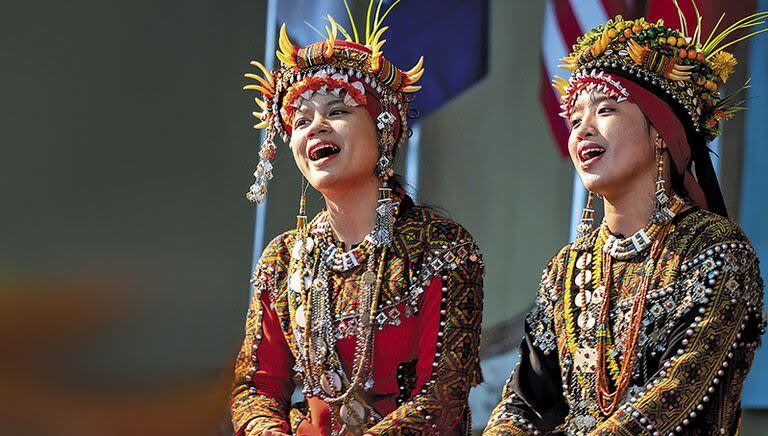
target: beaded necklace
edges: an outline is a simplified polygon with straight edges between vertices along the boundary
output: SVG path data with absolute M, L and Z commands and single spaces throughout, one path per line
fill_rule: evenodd
M 613 338 L 608 329 L 613 258 L 624 260 L 644 252 L 643 246 L 639 251 L 631 241 L 642 237 L 637 233 L 630 238 L 620 239 L 612 236 L 605 225 L 597 232 L 593 245 L 585 249 L 573 248 L 566 269 L 564 303 L 565 348 L 573 358 L 576 380 L 582 390 L 596 389 L 599 409 L 605 415 L 607 410 L 614 410 L 618 401 L 622 399 L 628 387 L 634 367 L 638 334 L 641 323 L 646 294 L 652 275 L 652 269 L 646 268 L 650 273 L 646 274 L 634 300 L 627 333 L 622 344 L 624 348 L 624 358 L 619 366 Z M 651 224 L 641 234 L 653 236 L 651 250 L 648 261 L 651 267 L 655 267 L 665 238 L 671 227 Z M 596 348 L 587 343 L 580 344 L 576 331 L 577 325 L 582 334 L 590 335 L 594 326 L 598 327 L 595 333 L 597 340 Z M 676 214 L 686 205 L 678 196 L 669 201 L 671 210 Z M 607 377 L 610 377 L 616 389 L 612 394 L 609 389 Z M 583 374 L 597 373 L 594 379 Z M 573 290 L 577 292 L 574 298 Z
M 377 209 L 377 225 L 361 244 L 349 251 L 343 252 L 333 237 L 327 215 L 319 216 L 311 236 L 300 218 L 289 268 L 289 312 L 297 346 L 295 371 L 303 380 L 305 397 L 315 396 L 323 399 L 332 411 L 331 415 L 333 434 L 343 434 L 350 429 L 356 431 L 368 420 L 374 421 L 381 417 L 361 398 L 361 390 L 371 390 L 374 384 L 372 367 L 375 333 L 375 318 L 385 270 L 388 248 L 392 240 L 391 229 L 398 203 L 390 200 L 386 189 Z M 359 287 L 354 356 L 350 378 L 346 375 L 336 348 L 334 321 L 332 274 L 350 271 L 364 264 L 365 270 L 354 280 L 359 280 Z M 389 227 L 382 230 L 380 222 Z
M 606 243 L 602 253 L 602 261 L 601 284 L 605 290 L 606 297 L 602 302 L 600 308 L 597 350 L 597 404 L 604 416 L 608 416 L 613 412 L 626 393 L 634 371 L 634 365 L 637 357 L 636 348 L 647 295 L 656 266 L 663 250 L 666 237 L 672 225 L 649 224 L 647 233 L 654 236 L 647 261 L 648 265 L 633 302 L 627 329 L 623 342 L 623 358 L 615 384 L 615 390 L 611 393 L 607 378 L 607 348 L 613 344 L 608 324 L 610 316 L 610 293 L 612 285 L 612 267 L 614 259 L 623 260 L 636 256 L 647 248 L 648 244 L 640 250 L 636 243 L 638 233 L 647 234 L 641 230 L 631 237 L 624 239 L 606 237 L 609 233 L 605 224 L 598 235 L 599 239 L 606 238 Z M 685 206 L 684 201 L 675 195 L 670 201 L 669 209 L 674 216 Z M 632 245 L 632 249 L 626 249 L 628 239 Z M 611 243 L 612 249 L 606 249 Z

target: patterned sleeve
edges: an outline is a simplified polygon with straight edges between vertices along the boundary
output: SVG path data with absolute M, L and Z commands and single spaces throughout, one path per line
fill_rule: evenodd
M 417 384 L 408 400 L 365 433 L 375 435 L 406 435 L 443 434 L 459 425 L 465 417 L 468 394 L 471 387 L 479 383 L 482 378 L 479 363 L 479 343 L 481 331 L 483 278 L 484 266 L 478 253 L 476 245 L 464 230 L 454 224 L 449 242 L 433 247 L 417 282 L 418 286 L 424 286 L 424 295 L 419 312 L 419 348 L 417 366 Z
M 518 363 L 503 389 L 501 401 L 493 411 L 483 435 L 493 436 L 537 434 L 543 433 L 552 434 L 556 427 L 563 422 L 567 413 L 567 406 L 563 395 L 560 371 L 556 348 L 556 337 L 554 327 L 554 307 L 560 296 L 555 285 L 559 261 L 567 252 L 563 251 L 551 261 L 543 273 L 534 308 L 526 317 L 525 335 L 521 344 Z
M 265 429 L 274 429 L 290 434 L 290 428 L 287 422 L 287 412 L 294 386 L 292 375 L 293 358 L 282 331 L 278 317 L 271 299 L 271 287 L 275 286 L 276 269 L 264 260 L 269 256 L 269 246 L 259 264 L 253 278 L 253 293 L 247 314 L 244 341 L 236 362 L 234 380 L 231 397 L 231 410 L 233 426 L 238 436 L 249 435 L 261 435 Z
M 688 424 L 706 422 L 705 427 L 711 427 L 710 419 L 723 425 L 731 425 L 711 416 L 709 412 L 736 415 L 739 411 L 710 406 L 715 403 L 733 408 L 738 407 L 742 384 L 751 365 L 764 325 L 762 312 L 763 284 L 759 274 L 758 262 L 754 252 L 746 243 L 734 242 L 715 245 L 682 264 L 678 282 L 683 288 L 677 292 L 690 291 L 696 303 L 689 316 L 682 318 L 673 330 L 660 369 L 634 397 L 630 397 L 613 415 L 592 433 L 597 435 L 618 434 L 667 434 L 683 432 Z M 737 427 L 718 429 L 723 434 L 736 434 Z M 738 426 L 737 418 L 732 425 Z

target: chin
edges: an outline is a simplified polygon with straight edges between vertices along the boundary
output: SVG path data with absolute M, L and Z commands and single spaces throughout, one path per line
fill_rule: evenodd
M 334 174 L 329 172 L 323 171 L 317 171 L 310 174 L 310 175 L 307 179 L 314 188 L 319 191 L 327 190 L 337 184 L 339 178 Z
M 593 173 L 584 173 L 580 172 L 579 176 L 586 189 L 595 194 L 602 195 L 605 190 L 606 186 L 610 184 L 606 177 L 602 175 Z

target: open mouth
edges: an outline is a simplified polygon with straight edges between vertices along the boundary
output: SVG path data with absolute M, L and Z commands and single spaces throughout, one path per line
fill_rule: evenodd
M 315 161 L 338 154 L 340 152 L 340 148 L 333 144 L 325 142 L 312 147 L 308 154 L 310 161 Z
M 583 148 L 579 151 L 579 158 L 582 163 L 588 162 L 604 154 L 606 150 L 600 146 L 594 145 L 590 145 Z

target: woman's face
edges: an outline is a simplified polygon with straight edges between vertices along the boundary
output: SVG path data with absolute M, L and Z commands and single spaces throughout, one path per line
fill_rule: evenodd
M 588 190 L 604 197 L 608 197 L 625 194 L 642 187 L 652 190 L 656 170 L 654 140 L 656 136 L 656 130 L 649 125 L 645 116 L 636 104 L 626 101 L 620 103 L 604 94 L 597 92 L 583 92 L 576 101 L 569 121 L 572 128 L 569 139 L 568 148 L 571 159 L 582 181 Z
M 374 171 L 379 155 L 377 144 L 377 133 L 371 116 L 363 106 L 350 107 L 343 103 L 343 96 L 325 95 L 316 93 L 310 100 L 305 100 L 296 112 L 293 120 L 290 144 L 296 163 L 299 169 L 313 187 L 322 193 L 341 190 L 377 179 Z

